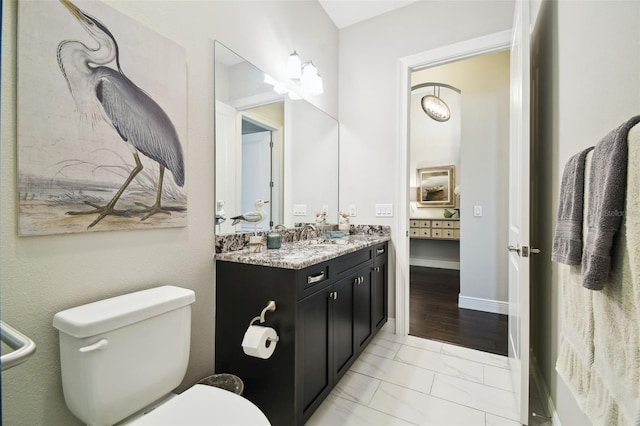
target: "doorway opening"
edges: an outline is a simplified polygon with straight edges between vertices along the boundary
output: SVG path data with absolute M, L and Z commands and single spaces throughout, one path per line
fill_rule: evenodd
M 419 337 L 429 338 L 506 356 L 508 352 L 508 320 L 504 306 L 508 299 L 507 266 L 502 248 L 507 240 L 505 225 L 508 214 L 508 199 L 502 195 L 508 192 L 509 78 L 509 50 L 501 50 L 436 66 L 411 70 L 409 142 L 409 180 L 410 190 L 409 217 L 410 243 L 409 334 Z M 446 115 L 445 120 L 434 117 L 425 109 L 425 102 L 433 97 L 435 93 Z
M 451 254 L 457 251 L 459 257 L 425 259 L 411 246 L 417 238 L 408 238 L 397 245 L 396 286 L 396 334 L 420 334 L 410 319 L 412 295 L 411 278 L 419 277 L 425 272 L 432 272 L 428 281 L 435 282 L 441 278 L 435 278 L 438 274 L 453 283 L 453 295 L 448 296 L 457 311 L 461 309 L 494 315 L 506 315 L 508 295 L 506 278 L 493 276 L 485 280 L 494 283 L 502 281 L 505 287 L 504 294 L 497 290 L 488 298 L 477 292 L 483 280 L 475 280 L 466 293 L 467 273 L 473 275 L 474 271 L 491 269 L 506 271 L 506 265 L 499 265 L 495 257 L 490 265 L 482 258 L 474 260 L 474 253 L 497 253 L 498 247 L 503 247 L 502 237 L 487 236 L 487 231 L 498 226 L 497 222 L 502 220 L 503 228 L 507 208 L 498 211 L 484 201 L 479 202 L 473 194 L 483 194 L 506 199 L 508 180 L 508 156 L 503 161 L 507 168 L 502 184 L 484 181 L 478 174 L 478 169 L 497 170 L 491 163 L 486 163 L 486 156 L 496 154 L 496 143 L 486 145 L 487 136 L 473 131 L 474 126 L 486 125 L 491 140 L 501 139 L 503 151 L 508 152 L 509 94 L 509 68 L 507 59 L 506 76 L 506 104 L 498 122 L 487 123 L 482 113 L 473 113 L 473 108 L 495 109 L 495 95 L 486 90 L 474 88 L 467 82 L 487 79 L 469 67 L 460 78 L 461 84 L 451 79 L 452 74 L 446 67 L 462 67 L 465 60 L 480 60 L 495 53 L 508 56 L 511 37 L 510 31 L 506 31 L 400 59 L 401 105 L 408 105 L 400 112 L 401 136 L 400 153 L 402 172 L 400 182 L 405 191 L 400 191 L 398 225 L 410 237 L 413 215 L 441 227 L 445 221 L 459 226 L 459 239 L 439 240 L 431 239 L 430 244 L 445 243 L 458 246 L 450 250 Z M 456 165 L 458 178 L 451 184 L 458 187 L 453 206 L 441 207 L 428 213 L 418 203 L 420 195 L 418 191 L 418 162 L 411 159 L 411 88 L 427 81 L 441 83 L 458 88 L 462 92 L 459 112 L 461 123 L 458 161 L 445 161 L 440 153 L 436 153 L 425 160 L 432 166 Z M 480 219 L 472 215 L 476 205 L 485 208 Z M 507 134 L 498 133 L 498 125 L 506 126 Z M 422 80 L 412 78 L 422 73 Z M 419 298 L 419 290 L 413 290 L 414 294 Z M 443 88 L 439 95 L 446 96 Z M 449 327 L 456 320 L 449 320 Z M 465 220 L 469 222 L 465 232 Z M 438 164 L 433 164 L 439 155 Z M 431 271 L 421 268 L 436 268 Z M 431 336 L 437 340 L 447 340 Z
M 262 225 L 241 225 L 241 231 L 269 230 L 274 226 L 274 220 L 280 222 L 279 207 L 279 192 L 280 184 L 276 160 L 279 156 L 278 147 L 274 142 L 274 130 L 245 115 L 242 118 L 242 151 L 241 156 L 242 160 L 241 193 L 241 211 L 253 211 L 255 200 L 260 199 L 269 200 L 267 211 L 267 219 Z

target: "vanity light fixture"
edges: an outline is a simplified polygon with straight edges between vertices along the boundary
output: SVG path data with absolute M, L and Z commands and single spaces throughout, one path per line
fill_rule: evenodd
M 287 64 L 287 74 L 289 79 L 295 80 L 299 80 L 302 74 L 301 65 L 301 61 L 299 56 L 295 50 L 289 57 Z
M 273 90 L 278 94 L 280 95 L 289 93 L 289 91 L 283 84 L 279 82 L 269 75 L 265 73 L 264 78 L 264 83 L 268 84 L 273 86 Z
M 421 106 L 425 113 L 430 117 L 435 120 L 439 122 L 444 122 L 450 119 L 451 114 L 450 110 L 448 106 L 440 97 L 440 86 L 436 86 L 434 84 L 434 91 L 433 95 L 429 94 L 424 96 L 421 100 Z M 437 87 L 437 96 L 436 93 L 436 87 Z
M 318 74 L 317 69 L 311 61 L 301 63 L 300 57 L 295 50 L 289 57 L 287 63 L 287 75 L 289 79 L 293 81 L 303 89 L 306 93 L 317 96 L 323 93 L 323 84 L 322 77 Z
M 298 100 L 303 99 L 299 94 L 294 91 L 290 90 L 282 83 L 276 80 L 269 75 L 265 73 L 263 82 L 272 86 L 273 86 L 273 91 L 280 95 L 288 95 L 291 100 Z
M 318 73 L 317 74 L 317 69 L 314 64 L 310 61 L 302 65 L 302 71 L 301 82 L 303 90 L 312 95 L 318 95 L 323 93 L 323 86 L 322 79 Z

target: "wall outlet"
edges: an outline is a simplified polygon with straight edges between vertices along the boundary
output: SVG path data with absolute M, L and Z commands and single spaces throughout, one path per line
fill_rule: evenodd
M 473 208 L 473 213 L 474 217 L 482 217 L 483 213 L 483 210 L 481 205 L 475 205 Z
M 307 214 L 307 205 L 305 204 L 294 204 L 293 207 L 293 216 L 306 216 Z
M 375 216 L 378 217 L 393 217 L 393 209 L 392 204 L 376 204 L 375 207 Z
M 352 204 L 350 205 L 349 206 L 349 210 L 348 212 L 350 217 L 356 217 L 357 215 L 357 210 L 356 205 Z

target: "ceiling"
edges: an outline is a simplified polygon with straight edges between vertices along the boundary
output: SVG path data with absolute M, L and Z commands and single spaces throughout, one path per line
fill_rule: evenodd
M 338 28 L 339 29 L 344 28 L 351 25 L 408 5 L 419 0 L 318 0 L 321 5 Z

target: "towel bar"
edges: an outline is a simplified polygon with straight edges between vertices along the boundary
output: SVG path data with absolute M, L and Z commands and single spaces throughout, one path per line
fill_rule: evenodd
M 15 350 L 0 357 L 0 362 L 2 371 L 13 367 L 27 360 L 36 350 L 36 344 L 29 338 L 2 321 L 0 321 L 0 337 L 2 341 Z

